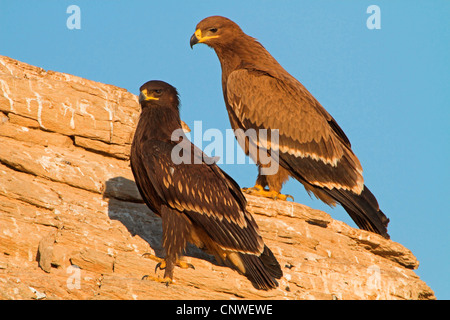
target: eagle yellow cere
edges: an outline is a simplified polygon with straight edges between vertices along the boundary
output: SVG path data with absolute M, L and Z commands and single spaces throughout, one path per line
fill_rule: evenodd
M 258 160 L 257 155 L 250 155 L 258 163 L 259 173 L 255 186 L 246 191 L 268 197 L 285 200 L 287 196 L 280 193 L 283 183 L 291 176 L 303 184 L 306 190 L 329 205 L 341 204 L 360 228 L 380 234 L 389 239 L 387 228 L 389 220 L 380 209 L 376 199 L 364 183 L 361 164 L 353 152 L 348 138 L 335 120 L 300 82 L 288 73 L 258 41 L 244 33 L 236 23 L 224 17 L 214 16 L 203 19 L 198 25 L 190 40 L 191 47 L 198 43 L 203 43 L 214 49 L 221 63 L 223 93 L 232 129 L 254 129 L 279 130 L 279 145 L 269 145 L 265 151 L 269 154 L 278 153 L 279 169 L 276 174 L 263 175 L 265 165 Z M 249 141 L 245 141 L 244 151 L 249 154 Z M 258 141 L 256 146 L 260 149 L 268 146 Z
M 279 264 L 270 249 L 265 245 L 255 221 L 246 208 L 246 200 L 237 183 L 217 166 L 213 161 L 206 162 L 207 157 L 184 136 L 180 119 L 178 94 L 174 87 L 162 81 L 149 81 L 140 88 L 140 103 L 142 109 L 132 144 L 130 161 L 133 174 L 141 196 L 151 210 L 162 218 L 163 234 L 163 246 L 166 252 L 166 260 L 161 260 L 157 267 L 165 269 L 163 282 L 172 282 L 175 265 L 185 268 L 193 267 L 180 259 L 188 241 L 214 255 L 218 261 L 227 264 L 248 277 L 254 286 L 259 289 L 275 288 L 278 284 L 276 280 L 283 275 Z M 172 151 L 179 143 L 185 143 L 190 150 L 191 163 L 172 161 Z M 180 140 L 172 141 L 172 133 L 176 130 L 181 133 Z

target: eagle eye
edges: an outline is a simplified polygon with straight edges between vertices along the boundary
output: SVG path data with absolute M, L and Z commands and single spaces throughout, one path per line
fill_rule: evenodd
M 215 33 L 219 30 L 216 28 L 211 28 L 210 27 L 209 32 L 214 33 Z

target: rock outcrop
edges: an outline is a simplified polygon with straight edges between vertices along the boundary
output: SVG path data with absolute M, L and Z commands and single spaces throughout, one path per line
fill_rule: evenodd
M 249 208 L 254 214 L 266 242 L 278 259 L 284 272 L 278 290 L 256 291 L 245 277 L 231 269 L 217 264 L 212 257 L 191 246 L 187 250 L 186 260 L 195 266 L 195 270 L 175 269 L 175 283 L 169 286 L 151 280 L 141 280 L 143 275 L 158 276 L 154 272 L 156 262 L 142 256 L 147 252 L 163 257 L 161 241 L 161 221 L 142 202 L 134 183 L 128 159 L 131 140 L 140 109 L 136 96 L 120 88 L 91 81 L 67 74 L 48 71 L 0 55 L 0 299 L 330 299 L 435 299 L 433 292 L 414 272 L 419 263 L 412 253 L 402 245 L 365 231 L 354 229 L 322 212 L 297 203 L 277 201 L 248 196 Z

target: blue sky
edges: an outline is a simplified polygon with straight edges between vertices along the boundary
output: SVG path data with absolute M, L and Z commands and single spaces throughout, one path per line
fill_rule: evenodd
M 120 0 L 58 1 L 54 0 L 28 1 L 0 0 L 0 54 L 46 69 L 68 73 L 125 88 L 136 95 L 140 85 L 151 79 L 165 80 L 178 88 L 182 102 L 181 117 L 191 127 L 196 120 L 201 120 L 203 129 L 216 128 L 225 132 L 230 126 L 222 96 L 220 65 L 214 51 L 201 44 L 190 50 L 189 39 L 199 21 L 209 15 L 223 15 L 237 22 L 245 32 L 257 38 L 290 73 L 302 82 L 338 122 L 352 142 L 353 149 L 363 165 L 365 181 L 377 198 L 382 209 L 390 219 L 389 231 L 391 238 L 409 248 L 418 258 L 421 264 L 416 272 L 432 288 L 439 299 L 450 299 L 450 222 L 448 210 L 450 170 L 450 32 L 448 20 L 450 13 L 450 0 L 420 1 L 370 1 L 358 0 L 336 1 L 203 1 L 130 1 Z M 342 208 L 332 209 L 307 195 L 300 183 L 291 179 L 282 191 L 293 195 L 296 201 L 327 212 L 335 218 L 355 226 Z M 220 165 L 242 186 L 253 186 L 257 172 L 255 165 Z M 369 16 L 365 9 L 373 3 L 381 8 L 381 30 L 369 30 L 365 24 Z M 65 10 L 73 3 L 81 8 L 81 30 L 69 30 L 65 24 L 69 16 Z

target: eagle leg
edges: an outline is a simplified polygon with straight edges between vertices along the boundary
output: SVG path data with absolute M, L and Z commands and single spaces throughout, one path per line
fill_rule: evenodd
M 187 217 L 181 212 L 165 205 L 162 205 L 160 213 L 161 213 L 163 232 L 163 246 L 166 252 L 166 258 L 164 259 L 160 258 L 148 253 L 142 255 L 157 262 L 155 269 L 155 274 L 158 269 L 164 270 L 164 278 L 162 282 L 166 282 L 166 284 L 172 283 L 175 266 L 185 269 L 189 268 L 196 269 L 192 264 L 180 260 L 181 254 L 186 245 L 192 225 Z
M 281 193 L 274 190 L 268 190 L 264 189 L 261 185 L 257 184 L 254 187 L 250 188 L 243 188 L 242 191 L 247 194 L 269 198 L 275 200 L 280 200 L 287 201 L 288 198 L 291 198 L 294 202 L 294 198 L 291 195 L 287 194 L 281 194 Z

